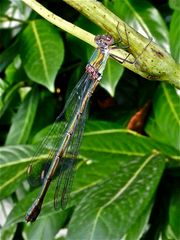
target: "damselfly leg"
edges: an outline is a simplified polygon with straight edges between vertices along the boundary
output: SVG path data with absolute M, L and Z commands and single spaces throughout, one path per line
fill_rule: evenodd
M 147 48 L 149 46 L 153 39 L 151 38 L 150 38 L 148 43 L 147 44 L 140 53 L 136 56 L 134 56 L 134 60 L 132 61 L 133 60 L 128 60 L 129 56 L 134 54 L 132 54 L 132 53 L 130 44 L 126 25 L 124 22 L 124 28 L 127 44 L 128 45 L 125 45 L 121 44 L 119 48 L 119 44 L 122 43 L 122 38 L 121 34 L 119 30 L 119 26 L 120 24 L 118 21 L 117 27 L 116 27 L 119 38 L 118 42 L 116 43 L 115 44 L 112 48 L 112 49 L 116 49 L 120 48 L 123 49 L 127 49 L 128 54 L 127 55 L 125 58 L 123 58 L 113 55 L 115 54 L 110 54 L 110 56 L 121 63 L 121 64 L 125 62 L 132 64 L 135 64 Z

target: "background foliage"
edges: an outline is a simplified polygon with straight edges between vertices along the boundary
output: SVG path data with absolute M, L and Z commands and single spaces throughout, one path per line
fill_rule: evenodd
M 74 183 L 71 200 L 66 211 L 54 211 L 53 206 L 53 194 L 56 181 L 54 181 L 46 198 L 41 214 L 36 222 L 28 225 L 24 221 L 24 215 L 39 192 L 39 188 L 33 189 L 26 184 L 26 170 L 33 153 L 33 144 L 39 141 L 47 134 L 47 130 L 61 110 L 74 85 L 80 78 L 93 49 L 80 41 L 53 26 L 39 16 L 20 1 L 13 1 L 1 0 L 0 7 L 0 73 L 0 119 L 1 133 L 0 138 L 1 144 L 0 151 L 1 211 L 2 239 L 63 239 L 57 233 L 62 229 L 68 229 L 67 239 L 92 239 L 96 240 L 107 239 L 180 239 L 180 210 L 179 206 L 180 196 L 179 184 L 180 176 L 179 171 L 180 161 L 179 157 L 180 137 L 180 104 L 178 91 L 171 86 L 160 82 L 146 80 L 124 68 L 116 62 L 109 60 L 101 83 L 91 99 L 89 110 L 89 116 L 80 150 L 79 163 Z M 180 63 L 180 5 L 178 0 L 160 1 L 104 0 L 103 4 L 138 31 L 149 36 L 153 36 L 154 41 L 170 52 L 176 61 Z M 95 34 L 103 32 L 97 26 L 61 1 L 46 1 L 42 3 L 54 13 L 66 19 Z M 127 125 L 132 116 L 141 109 L 140 115 L 136 115 L 136 125 L 140 124 L 139 133 L 127 130 Z M 143 107 L 148 102 L 149 108 Z

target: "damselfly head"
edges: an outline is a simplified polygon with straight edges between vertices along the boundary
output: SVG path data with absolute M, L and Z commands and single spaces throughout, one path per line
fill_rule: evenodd
M 100 47 L 104 47 L 102 48 L 108 47 L 114 43 L 114 38 L 110 35 L 97 35 L 96 37 L 95 35 L 95 40 L 96 44 Z

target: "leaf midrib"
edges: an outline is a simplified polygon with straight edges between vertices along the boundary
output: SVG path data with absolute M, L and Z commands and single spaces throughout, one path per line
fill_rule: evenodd
M 160 153 L 155 153 L 157 154 L 154 154 L 148 157 L 145 162 L 141 165 L 139 167 L 137 170 L 129 180 L 125 183 L 124 187 L 121 188 L 107 203 L 101 207 L 99 209 L 96 216 L 93 226 L 90 239 L 91 240 L 93 239 L 93 237 L 97 223 L 99 217 L 103 209 L 110 205 L 111 204 L 118 198 L 119 198 L 119 196 L 123 194 L 127 189 L 134 181 L 138 176 L 144 168 L 151 160 L 151 159 L 155 157 L 155 155 L 156 155 Z
M 47 81 L 49 80 L 49 76 L 47 67 L 47 63 L 45 57 L 42 45 L 41 44 L 40 37 L 38 33 L 35 21 L 33 21 L 31 25 L 32 26 L 32 30 L 34 34 L 36 42 L 37 42 L 37 48 L 39 51 L 40 55 L 40 59 L 42 62 L 43 70 L 44 68 L 45 77 Z

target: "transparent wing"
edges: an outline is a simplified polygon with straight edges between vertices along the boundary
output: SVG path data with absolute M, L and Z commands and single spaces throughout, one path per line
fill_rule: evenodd
M 31 185 L 36 186 L 42 184 L 42 183 L 44 179 L 57 150 L 62 139 L 64 135 L 67 131 L 68 125 L 68 123 L 72 117 L 76 114 L 81 103 L 84 95 L 84 93 L 88 87 L 90 81 L 89 81 L 87 73 L 85 73 L 75 87 L 67 101 L 63 110 L 57 118 L 49 132 L 42 142 L 38 145 L 37 144 L 36 150 L 31 160 L 31 162 L 28 168 L 28 180 Z
M 89 100 L 88 100 L 85 105 L 84 110 L 80 118 L 77 123 L 74 131 L 71 137 L 67 150 L 64 155 L 61 162 L 60 161 L 60 166 L 59 175 L 55 191 L 54 198 L 54 205 L 55 209 L 57 209 L 61 206 L 62 209 L 65 209 L 66 205 L 67 205 L 73 182 L 77 160 L 78 155 L 84 129 L 87 113 L 87 108 Z

